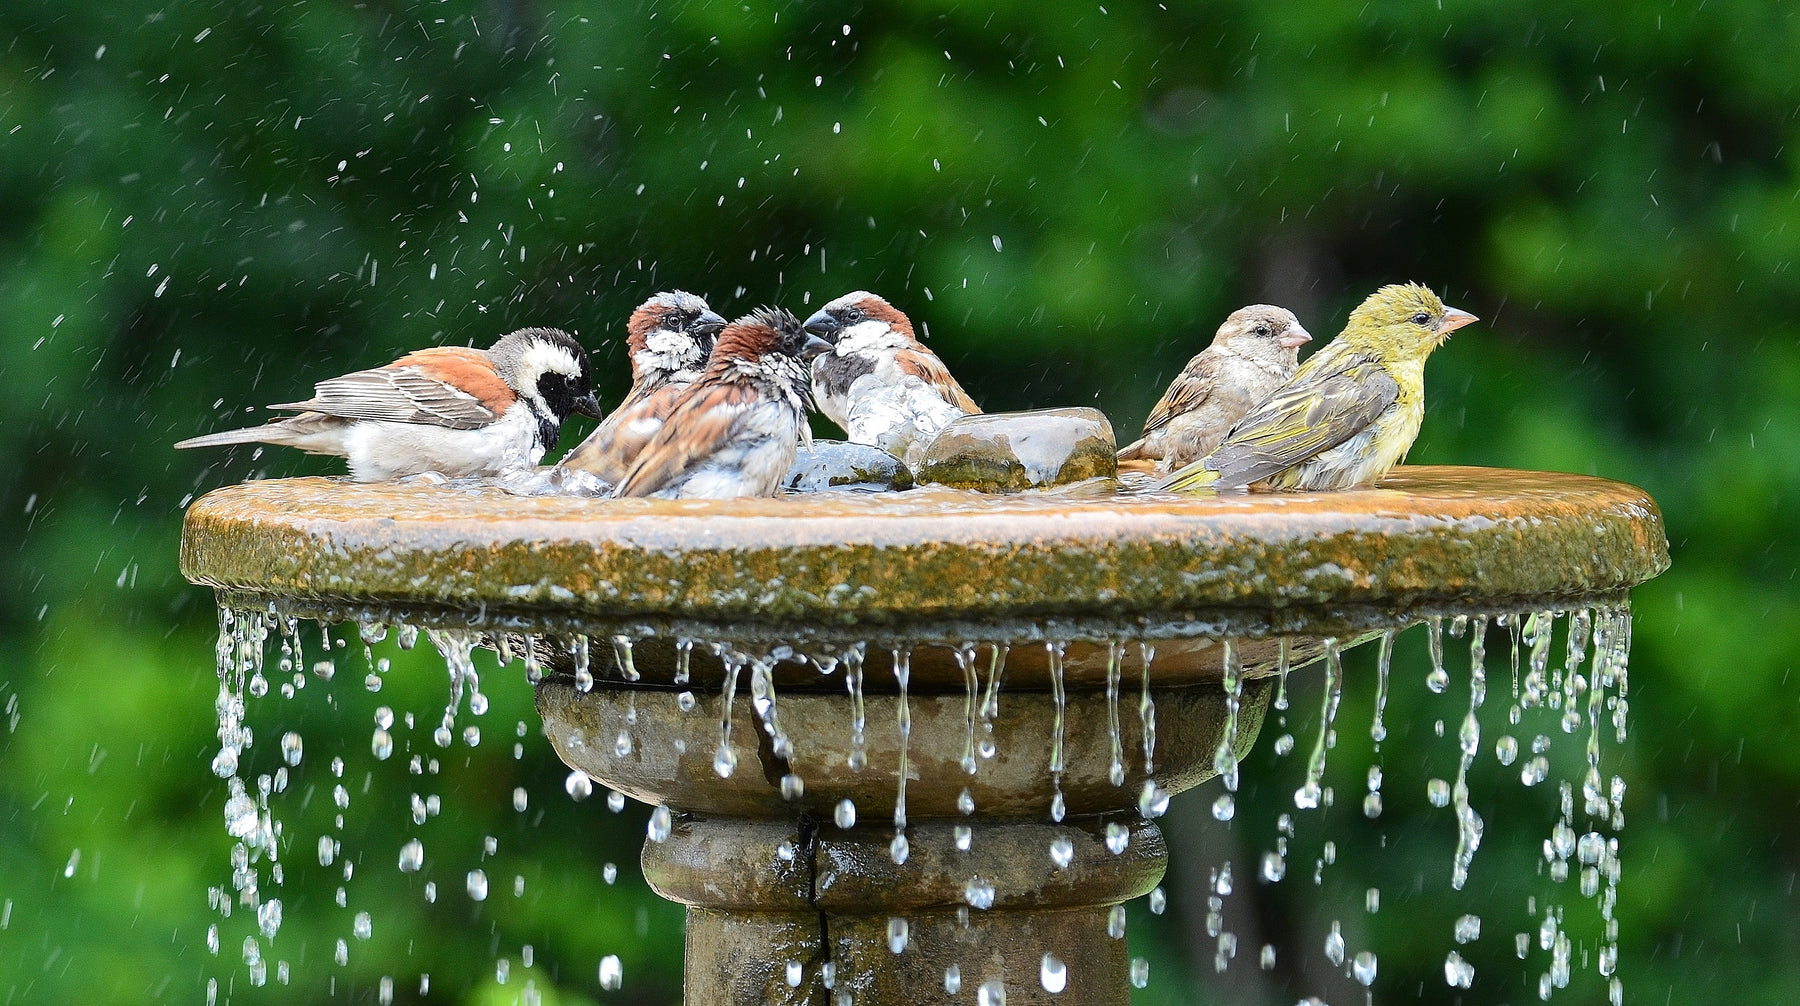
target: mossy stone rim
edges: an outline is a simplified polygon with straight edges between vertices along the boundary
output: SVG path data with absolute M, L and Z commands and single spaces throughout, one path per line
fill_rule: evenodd
M 1246 632 L 1338 631 L 1393 623 L 1446 609 L 1509 610 L 1611 602 L 1669 565 L 1667 540 L 1657 505 L 1638 487 L 1583 475 L 1456 467 L 1399 467 L 1380 488 L 1330 493 L 1079 498 L 1046 493 L 993 497 L 938 488 L 895 494 L 815 494 L 763 500 L 673 501 L 513 497 L 497 490 L 307 478 L 251 482 L 215 490 L 188 509 L 180 548 L 183 574 L 239 603 L 281 602 L 302 613 L 355 609 L 438 622 L 583 626 L 624 631 L 933 638 L 1110 634 L 1158 637 Z

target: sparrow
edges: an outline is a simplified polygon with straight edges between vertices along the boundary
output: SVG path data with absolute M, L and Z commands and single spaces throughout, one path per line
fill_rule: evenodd
M 414 351 L 389 364 L 318 382 L 311 400 L 268 406 L 273 410 L 301 413 L 259 426 L 194 437 L 175 444 L 176 449 L 258 443 L 296 447 L 308 453 L 345 457 L 354 481 L 373 482 L 432 472 L 452 477 L 492 475 L 509 468 L 534 465 L 557 440 L 564 420 L 574 412 L 599 418 L 601 411 L 591 391 L 588 353 L 569 334 L 550 328 L 525 328 L 503 336 L 491 348 L 437 347 Z
M 1312 338 L 1289 310 L 1262 304 L 1239 308 L 1218 328 L 1209 346 L 1191 359 L 1150 412 L 1141 438 L 1116 452 L 1119 461 L 1152 461 L 1159 472 L 1166 472 L 1211 453 L 1223 441 L 1229 429 L 1257 403 L 1291 377 L 1296 367 L 1298 349 Z
M 904 378 L 913 377 L 928 387 L 936 396 L 964 414 L 975 414 L 981 411 L 940 360 L 916 338 L 910 320 L 883 298 L 865 291 L 855 291 L 829 302 L 807 319 L 804 330 L 831 343 L 831 352 L 816 359 L 812 368 L 812 387 L 819 410 L 847 432 L 851 432 L 851 414 L 858 396 L 903 383 Z M 851 435 L 852 442 L 873 443 Z
M 1343 332 L 1299 366 L 1290 379 L 1233 426 L 1223 443 L 1208 455 L 1180 469 L 1155 487 L 1179 490 L 1214 484 L 1220 489 L 1241 489 L 1260 482 L 1273 489 L 1310 491 L 1342 489 L 1377 482 L 1406 454 L 1420 430 L 1424 400 L 1423 369 L 1428 355 L 1455 330 L 1479 319 L 1466 312 L 1446 306 L 1429 288 L 1415 283 L 1383 286 L 1353 311 Z
M 559 462 L 560 467 L 588 472 L 612 486 L 618 483 L 644 446 L 651 440 L 687 389 L 703 372 L 716 338 L 727 323 L 724 318 L 709 309 L 703 298 L 680 291 L 657 293 L 634 311 L 627 324 L 627 339 L 633 376 L 631 388 L 619 406 L 600 423 L 599 427 Z
M 614 497 L 723 498 L 776 495 L 795 459 L 800 440 L 811 441 L 805 418 L 810 402 L 806 362 L 831 349 L 830 344 L 805 331 L 795 316 L 784 309 L 763 307 L 733 321 L 719 333 L 704 373 L 686 391 L 614 489 Z

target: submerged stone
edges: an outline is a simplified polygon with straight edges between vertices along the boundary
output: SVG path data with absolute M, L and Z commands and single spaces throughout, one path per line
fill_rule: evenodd
M 1012 492 L 1117 476 L 1116 442 L 1109 420 L 1097 410 L 1089 408 L 1061 408 L 1020 412 L 963 416 L 947 426 L 926 448 L 917 470 L 918 480 L 985 492 Z
M 810 448 L 802 446 L 782 485 L 787 489 L 800 492 L 817 492 L 837 490 L 894 491 L 909 489 L 914 485 L 913 474 L 905 463 L 878 447 L 840 441 L 814 440 Z

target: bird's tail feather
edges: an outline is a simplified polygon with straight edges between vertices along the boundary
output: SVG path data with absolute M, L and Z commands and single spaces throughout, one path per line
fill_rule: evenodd
M 174 444 L 175 449 L 181 449 L 226 446 L 250 443 L 289 444 L 293 438 L 291 432 L 282 428 L 280 424 L 272 423 L 267 425 L 230 430 L 186 439 Z
M 1220 480 L 1220 473 L 1205 466 L 1203 461 L 1196 461 L 1182 468 L 1155 484 L 1152 488 L 1157 491 L 1182 491 L 1212 486 Z

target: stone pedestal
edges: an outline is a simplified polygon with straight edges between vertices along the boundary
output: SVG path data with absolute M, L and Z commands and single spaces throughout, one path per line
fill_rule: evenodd
M 593 682 L 553 673 L 537 691 L 546 731 L 562 758 L 607 785 L 670 811 L 645 847 L 644 872 L 657 891 L 688 906 L 687 999 L 696 1004 L 791 1003 L 977 1001 L 984 982 L 1003 981 L 1006 1003 L 1125 1003 L 1128 965 L 1111 908 L 1154 887 L 1167 860 L 1161 834 L 1139 807 L 1146 784 L 1173 794 L 1209 778 L 1227 722 L 1221 677 L 1228 662 L 1246 681 L 1236 745 L 1254 738 L 1276 668 L 1314 660 L 1325 646 L 1434 615 L 1611 604 L 1668 565 L 1667 544 L 1655 504 L 1637 488 L 1583 476 L 1476 469 L 1400 468 L 1380 488 L 1332 493 L 1119 498 L 987 497 L 941 489 L 720 502 L 520 498 L 489 490 L 300 479 L 231 486 L 191 506 L 182 538 L 182 571 L 230 604 L 294 614 L 477 629 L 493 640 L 527 637 L 570 656 L 591 642 Z M 682 641 L 720 642 L 763 669 L 742 669 L 731 692 L 719 660 L 697 646 L 683 663 Z M 999 689 L 967 660 L 969 644 L 1010 645 Z M 859 643 L 868 655 L 859 690 L 827 658 Z M 633 641 L 632 666 L 609 659 L 613 636 Z M 1156 742 L 1145 750 L 1144 695 L 1155 705 Z M 856 808 L 854 825 L 837 825 L 845 800 Z M 889 650 L 912 653 L 910 663 L 889 665 Z

